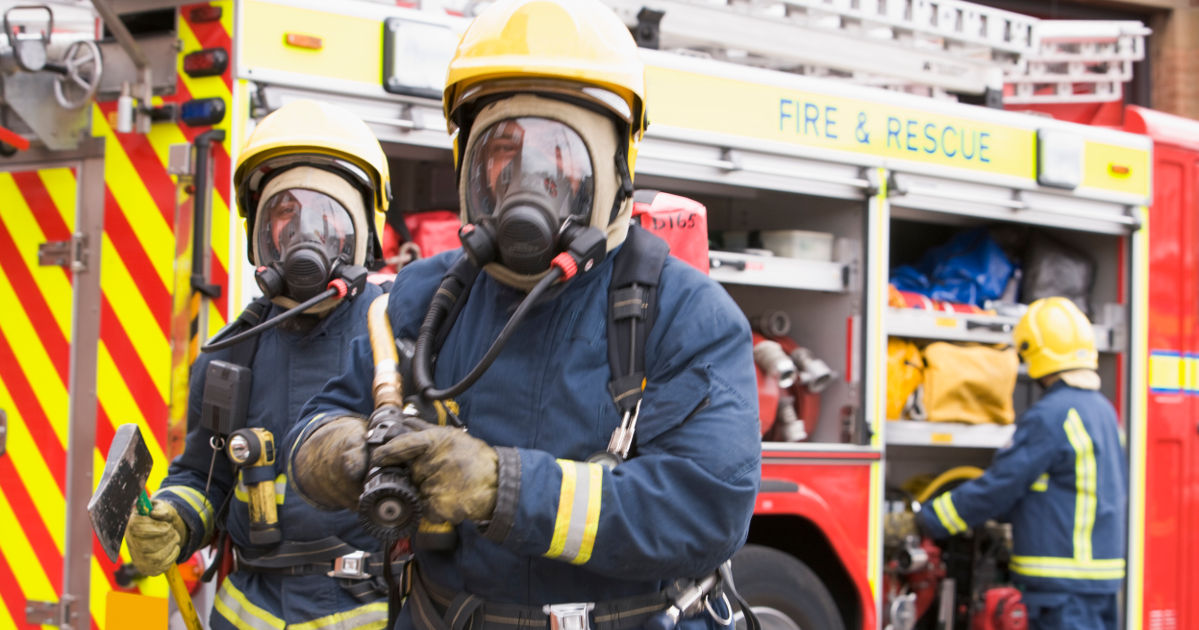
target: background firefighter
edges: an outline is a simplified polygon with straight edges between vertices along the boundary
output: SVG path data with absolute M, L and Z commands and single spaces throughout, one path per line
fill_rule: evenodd
M 363 533 L 353 513 L 320 511 L 296 496 L 281 455 L 267 471 L 265 483 L 275 485 L 280 541 L 264 544 L 252 528 L 245 473 L 235 470 L 223 450 L 214 454 L 213 432 L 199 423 L 208 370 L 213 361 L 248 362 L 252 381 L 245 425 L 268 430 L 279 442 L 298 418 L 301 405 L 344 366 L 344 349 L 351 339 L 365 331 L 367 306 L 383 289 L 361 280 L 378 259 L 379 247 L 371 219 L 372 211 L 385 212 L 389 196 L 389 170 L 380 144 L 365 124 L 345 110 L 309 101 L 292 101 L 263 119 L 252 132 L 238 160 L 235 176 L 239 211 L 246 220 L 250 262 L 258 267 L 258 281 L 271 302 L 259 301 L 265 319 L 293 310 L 303 310 L 275 327 L 244 330 L 240 319 L 217 337 L 246 333 L 248 340 L 202 354 L 192 368 L 188 437 L 185 452 L 171 464 L 148 517 L 133 515 L 126 536 L 134 563 L 142 573 L 154 576 L 213 540 L 219 529 L 228 534 L 237 563 L 216 594 L 210 628 L 282 627 L 311 621 L 323 628 L 381 628 L 387 623 L 387 602 L 378 541 Z M 352 579 L 328 577 L 338 558 L 368 551 L 367 575 Z M 331 280 L 357 279 L 360 288 L 318 300 Z
M 551 262 L 591 238 L 600 254 L 567 282 L 554 284 L 528 311 L 492 365 L 473 384 L 454 396 L 466 429 L 410 423 L 415 429 L 373 449 L 371 465 L 407 464 L 424 500 L 427 516 L 456 523 L 457 545 L 451 552 L 417 548 L 412 589 L 396 628 L 541 627 L 572 621 L 607 630 L 639 627 L 667 609 L 675 579 L 709 576 L 745 539 L 760 475 L 760 453 L 750 332 L 745 318 L 720 286 L 678 259 L 666 259 L 657 288 L 656 319 L 644 347 L 645 373 L 633 448 L 626 461 L 607 467 L 605 445 L 622 420 L 611 390 L 606 327 L 611 277 L 622 247 L 631 248 L 632 166 L 646 120 L 643 65 L 627 28 L 597 1 L 498 1 L 475 19 L 465 33 L 450 66 L 444 105 L 455 139 L 467 255 L 483 267 L 437 353 L 432 378 L 438 388 L 464 381 L 517 308 L 560 270 Z M 349 368 L 304 408 L 304 421 L 289 438 L 293 480 L 304 496 L 323 506 L 352 507 L 362 487 L 372 362 L 365 338 L 352 344 Z M 398 274 L 388 307 L 396 337 L 416 337 L 442 275 L 465 256 L 457 250 L 409 264 Z M 728 610 L 715 590 L 711 610 L 688 611 L 680 626 L 718 627 Z M 582 613 L 564 613 L 572 601 Z
M 1011 444 L 1000 450 L 985 474 L 925 503 L 916 515 L 909 512 L 888 515 L 890 532 L 913 532 L 918 528 L 938 539 L 961 533 L 992 518 L 1001 518 L 1012 523 L 1013 547 L 1009 568 L 1028 610 L 1030 626 L 1036 630 L 1117 628 L 1117 596 L 1125 575 L 1125 513 L 1127 498 L 1127 465 L 1119 436 L 1115 409 L 1101 393 L 1093 331 L 1090 321 L 1068 298 L 1050 297 L 1032 303 L 1014 331 L 1014 341 L 1029 374 L 1045 388 L 1044 396 L 1019 418 Z

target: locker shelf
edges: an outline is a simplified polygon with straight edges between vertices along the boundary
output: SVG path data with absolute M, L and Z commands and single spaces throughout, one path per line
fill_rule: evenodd
M 885 435 L 887 444 L 893 446 L 937 446 L 975 448 L 998 448 L 1004 446 L 1010 439 L 1015 429 L 1015 424 L 1006 425 L 893 420 L 886 422 Z
M 996 315 L 952 313 L 941 311 L 889 307 L 885 315 L 887 335 L 901 337 L 996 344 L 1012 344 L 1012 331 L 1020 318 Z M 1094 325 L 1095 338 L 1097 350 L 1101 352 L 1119 351 L 1118 330 L 1111 326 Z
M 849 279 L 849 270 L 847 264 L 719 251 L 712 251 L 709 255 L 711 277 L 721 283 L 829 292 L 842 292 L 846 290 Z

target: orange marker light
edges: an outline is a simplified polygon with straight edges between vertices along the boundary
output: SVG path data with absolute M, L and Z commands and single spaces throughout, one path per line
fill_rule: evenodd
M 1131 173 L 1131 169 L 1127 166 L 1113 163 L 1114 164 L 1109 164 L 1109 173 L 1114 176 L 1125 177 Z
M 293 33 L 287 33 L 285 36 L 285 43 L 290 46 L 314 50 L 320 50 L 323 46 L 323 42 L 321 38 L 316 36 Z

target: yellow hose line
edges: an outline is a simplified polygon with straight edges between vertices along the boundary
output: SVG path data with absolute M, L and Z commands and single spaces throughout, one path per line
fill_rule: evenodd
M 368 310 L 368 326 L 370 342 L 375 365 L 375 373 L 372 389 L 376 408 L 386 405 L 402 406 L 403 389 L 398 369 L 398 355 L 392 330 L 387 312 L 388 295 L 384 294 L 375 298 Z
M 984 471 L 978 467 L 970 466 L 960 466 L 948 470 L 940 474 L 931 482 L 916 496 L 916 500 L 922 504 L 937 494 L 942 487 L 954 481 L 964 481 L 974 479 L 982 475 Z

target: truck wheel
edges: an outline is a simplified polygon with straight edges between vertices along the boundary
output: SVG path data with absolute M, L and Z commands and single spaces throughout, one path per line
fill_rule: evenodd
M 843 629 L 844 625 L 832 596 L 816 574 L 801 561 L 785 553 L 769 547 L 749 544 L 744 546 L 734 557 L 732 567 L 735 586 L 757 616 L 764 630 L 824 630 Z M 738 623 L 738 629 L 745 627 L 743 623 Z

